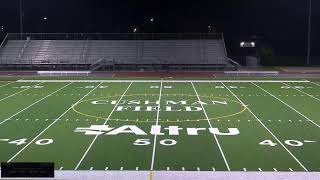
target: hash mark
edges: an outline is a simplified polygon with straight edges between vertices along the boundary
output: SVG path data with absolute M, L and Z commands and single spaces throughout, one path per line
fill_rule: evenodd
M 277 172 L 278 170 L 275 168 L 272 169 Z

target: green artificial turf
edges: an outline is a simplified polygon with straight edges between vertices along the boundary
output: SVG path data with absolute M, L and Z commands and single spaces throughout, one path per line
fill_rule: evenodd
M 225 171 L 319 171 L 320 165 L 320 125 L 320 83 L 308 82 L 192 82 L 187 80 L 183 82 L 138 82 L 133 80 L 132 82 L 48 82 L 0 82 L 0 162 L 54 162 L 56 169 L 71 170 L 124 170 Z

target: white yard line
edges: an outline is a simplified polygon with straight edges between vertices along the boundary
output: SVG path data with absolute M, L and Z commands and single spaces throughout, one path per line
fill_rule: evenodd
M 157 140 L 157 134 L 154 135 L 153 148 L 152 157 L 150 169 L 152 172 L 154 169 L 154 165 L 155 155 Z M 156 126 L 158 126 L 159 122 L 160 106 L 161 102 L 162 90 L 163 84 L 161 80 L 159 95 L 159 99 L 158 100 L 159 102 L 157 111 L 156 122 Z
M 309 81 L 311 83 L 317 86 L 320 86 L 320 84 L 319 84 L 315 82 Z
M 51 96 L 59 91 L 72 84 L 73 83 L 70 83 L 57 90 L 46 96 L 35 102 L 23 109 L 19 111 L 13 115 L 6 119 L 1 122 L 0 121 L 0 125 L 4 123 L 14 117 L 22 112 L 23 112 L 28 109 L 35 105 L 36 104 Z
M 226 166 L 228 170 L 229 172 L 230 170 L 230 168 L 225 156 L 225 155 L 222 149 L 218 140 L 218 139 L 214 133 L 213 135 L 215 140 L 217 144 L 219 149 L 224 161 Z M 203 112 L 208 122 L 210 128 L 213 128 L 208 116 L 202 103 L 200 103 L 203 110 Z M 197 91 L 193 83 L 191 82 L 193 88 L 199 101 L 201 101 L 201 100 Z
M 15 83 L 17 81 L 14 81 L 10 82 L 6 84 L 0 86 L 0 88 L 3 87 L 7 86 L 8 85 Z
M 244 83 L 257 82 L 265 83 L 284 82 L 292 82 L 307 83 L 311 81 L 305 80 L 301 80 L 297 81 L 293 80 L 19 80 L 15 82 L 45 82 L 49 83 L 52 82 L 52 83 L 57 82 L 72 82 L 76 83 L 93 82 L 112 82 L 137 83 L 158 83 L 162 82 L 164 83 L 168 82 L 179 83 L 201 82 L 205 83 L 216 82 L 235 82 Z
M 0 102 L 11 97 L 23 92 L 31 89 L 32 87 L 37 86 L 45 82 L 41 82 L 37 84 L 28 88 L 22 90 L 10 95 L 5 97 L 1 99 L 0 98 Z
M 88 147 L 85 152 L 76 166 L 74 170 L 77 170 L 86 156 L 87 154 L 88 153 L 95 142 L 99 135 L 97 134 L 94 138 L 91 143 Z M 129 85 L 118 101 L 106 119 L 103 125 L 106 125 L 114 111 L 125 95 L 131 86 L 132 84 L 131 82 Z M 98 131 L 101 132 L 101 130 Z
M 61 117 L 62 117 L 73 108 L 73 106 L 79 103 L 80 102 L 92 92 L 99 87 L 102 83 L 100 83 L 100 84 L 96 86 L 96 87 L 91 90 L 85 95 L 75 103 L 72 105 L 64 112 L 57 118 L 48 126 L 42 131 L 26 145 L 11 158 L 6 162 L 10 162 L 15 158 L 31 144 L 39 137 L 45 132 L 53 125 L 57 122 L 58 122 Z
M 271 93 L 263 88 L 259 86 L 254 83 L 251 83 L 263 91 L 279 101 L 284 104 L 291 109 L 303 117 L 316 126 L 320 128 L 320 125 L 319 125 L 313 121 L 297 110 L 285 102 L 283 101 L 282 100 Z
M 272 135 L 281 146 L 285 149 L 298 164 L 306 171 L 308 171 L 308 170 L 295 156 L 283 143 L 279 140 L 265 124 L 253 113 L 249 107 L 247 107 L 247 109 L 255 118 L 268 132 Z M 238 98 L 238 96 L 232 91 L 223 83 L 222 84 L 236 99 L 244 106 L 246 106 L 240 98 Z
M 310 97 L 318 101 L 320 101 L 320 99 L 315 97 L 314 96 L 303 91 L 299 89 L 295 88 L 295 87 L 285 83 L 281 83 L 292 88 Z

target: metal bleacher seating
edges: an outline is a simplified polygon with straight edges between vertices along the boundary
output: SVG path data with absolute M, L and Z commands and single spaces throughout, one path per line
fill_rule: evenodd
M 178 64 L 205 65 L 209 64 L 214 65 L 227 65 L 227 55 L 223 39 L 214 39 L 158 40 L 78 40 L 34 40 L 30 38 L 26 40 L 12 40 L 8 39 L 5 45 L 0 48 L 0 60 L 1 64 L 92 64 L 101 59 L 106 59 L 116 64 Z

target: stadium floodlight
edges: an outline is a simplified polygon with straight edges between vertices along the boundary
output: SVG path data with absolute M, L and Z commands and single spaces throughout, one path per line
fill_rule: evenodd
M 256 43 L 252 41 L 251 42 L 247 42 L 244 41 L 240 42 L 240 47 L 245 48 L 252 48 L 256 47 Z

